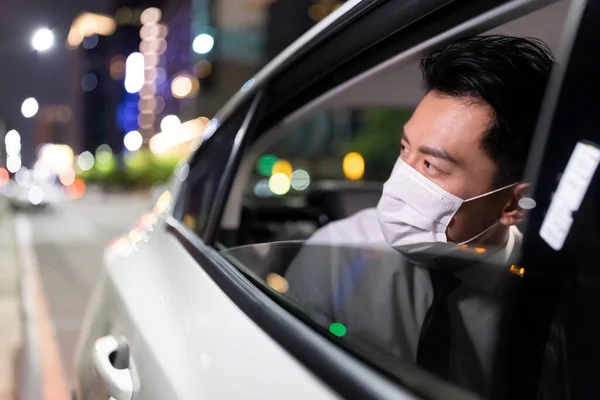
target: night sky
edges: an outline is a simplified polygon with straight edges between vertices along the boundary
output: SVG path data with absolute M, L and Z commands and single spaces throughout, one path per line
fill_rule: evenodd
M 0 118 L 6 120 L 8 129 L 16 129 L 22 134 L 22 155 L 24 161 L 30 161 L 33 153 L 33 133 L 35 126 L 34 118 L 26 119 L 20 113 L 21 102 L 28 97 L 36 97 L 41 107 L 45 104 L 64 104 L 68 103 L 69 66 L 65 42 L 71 23 L 78 14 L 84 11 L 105 13 L 109 0 L 0 0 L 0 87 L 2 91 L 0 98 Z M 31 38 L 36 29 L 41 27 L 46 27 L 53 30 L 55 37 L 54 47 L 46 53 L 38 53 L 31 47 Z

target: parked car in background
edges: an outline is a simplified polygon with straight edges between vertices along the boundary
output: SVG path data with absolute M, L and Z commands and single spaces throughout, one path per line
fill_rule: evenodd
M 600 17 L 600 3 L 589 1 L 492 0 L 460 1 L 350 0 L 279 55 L 240 90 L 207 126 L 203 142 L 187 162 L 178 167 L 171 186 L 158 197 L 156 204 L 127 235 L 114 241 L 105 252 L 105 268 L 91 299 L 77 349 L 75 398 L 82 399 L 338 399 L 587 399 L 600 397 L 593 361 L 600 356 L 600 324 L 597 270 L 600 178 L 593 164 L 600 145 L 595 105 L 585 94 L 600 91 L 597 24 Z M 487 33 L 542 38 L 559 56 L 539 122 L 528 173 L 537 205 L 524 226 L 525 237 L 520 259 L 508 264 L 484 250 L 445 244 L 418 245 L 391 264 L 380 248 L 310 245 L 314 259 L 305 268 L 340 271 L 341 280 L 352 281 L 355 271 L 343 262 L 344 257 L 361 260 L 362 265 L 399 283 L 397 300 L 387 301 L 380 286 L 365 290 L 365 301 L 379 301 L 376 311 L 362 316 L 374 325 L 388 323 L 420 352 L 414 358 L 400 348 L 385 347 L 375 336 L 293 300 L 285 270 L 305 240 L 321 226 L 377 204 L 381 188 L 377 173 L 370 182 L 351 179 L 362 176 L 361 158 L 344 151 L 337 160 L 334 145 L 360 137 L 369 114 L 401 119 L 422 97 L 418 62 L 421 55 L 463 36 Z M 412 297 L 420 295 L 419 277 L 435 276 L 453 288 L 462 284 L 464 297 L 471 300 L 473 323 L 448 326 L 448 321 L 435 317 L 426 331 L 438 340 L 426 340 L 414 325 Z M 573 211 L 566 214 L 557 201 L 566 197 L 559 185 L 580 182 Z M 458 357 L 462 369 L 453 371 L 433 370 L 429 366 L 447 357 Z M 345 292 L 315 285 L 313 295 L 345 302 Z M 451 355 L 450 347 L 470 336 L 473 346 Z M 370 134 L 400 134 L 369 126 Z M 436 290 L 434 305 L 445 304 Z M 423 356 L 424 346 L 439 346 Z M 360 301 L 352 311 L 362 313 Z

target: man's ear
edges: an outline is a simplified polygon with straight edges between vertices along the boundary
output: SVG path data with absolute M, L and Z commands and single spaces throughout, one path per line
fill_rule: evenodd
M 518 204 L 520 199 L 524 197 L 525 191 L 530 185 L 527 183 L 519 183 L 511 188 L 510 194 L 509 198 L 505 202 L 499 222 L 503 225 L 508 226 L 516 225 L 520 223 L 524 218 L 525 214 L 525 210 L 521 209 Z

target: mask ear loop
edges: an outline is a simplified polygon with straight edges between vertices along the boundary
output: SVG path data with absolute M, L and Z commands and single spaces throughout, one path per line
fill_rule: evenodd
M 479 238 L 487 233 L 497 226 L 499 223 L 500 222 L 496 222 L 484 230 L 473 237 L 465 241 L 461 242 L 457 244 L 458 246 L 462 245 L 467 244 Z
M 516 182 L 511 184 L 510 184 L 500 188 L 471 198 L 464 201 L 465 202 L 476 200 L 495 193 L 499 192 L 508 188 L 513 187 L 521 182 Z M 479 238 L 487 233 L 498 225 L 500 221 L 496 221 L 496 222 L 473 237 L 469 239 L 457 244 L 462 245 L 467 244 Z
M 463 203 L 472 201 L 485 197 L 504 190 L 508 188 L 513 187 L 520 183 L 521 182 L 516 182 L 511 184 L 510 184 L 500 188 L 468 199 L 463 201 Z

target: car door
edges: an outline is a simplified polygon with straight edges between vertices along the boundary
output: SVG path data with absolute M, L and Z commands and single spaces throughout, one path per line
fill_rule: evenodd
M 199 363 L 206 362 L 206 355 L 196 354 L 193 361 L 183 359 L 194 354 L 186 343 L 186 337 L 205 321 L 205 316 L 188 310 L 178 304 L 179 294 L 186 293 L 187 283 L 203 278 L 195 275 L 200 271 L 172 239 L 165 229 L 164 219 L 174 208 L 175 189 L 182 186 L 181 209 L 191 229 L 202 230 L 202 222 L 207 216 L 207 204 L 201 204 L 207 197 L 188 196 L 188 191 L 195 190 L 208 196 L 214 195 L 221 179 L 237 132 L 247 115 L 249 107 L 244 105 L 219 127 L 217 119 L 210 123 L 205 134 L 214 131 L 211 139 L 202 144 L 194 159 L 178 167 L 172 187 L 161 194 L 152 212 L 141 217 L 138 224 L 125 236 L 115 241 L 105 252 L 105 270 L 91 302 L 78 351 L 80 358 L 77 362 L 79 397 L 85 399 L 103 398 L 128 399 L 135 395 L 150 399 L 189 398 L 190 382 L 198 382 L 188 374 Z M 185 300 L 184 304 L 206 304 L 208 299 L 194 301 L 194 296 L 205 296 L 206 290 L 194 290 L 195 294 Z

